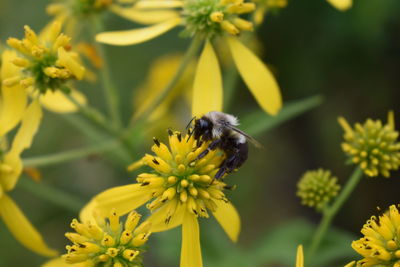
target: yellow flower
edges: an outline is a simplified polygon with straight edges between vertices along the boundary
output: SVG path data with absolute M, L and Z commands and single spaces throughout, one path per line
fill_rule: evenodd
M 221 111 L 223 98 L 222 81 L 218 60 L 210 41 L 214 37 L 221 36 L 228 45 L 236 65 L 241 76 L 262 109 L 268 113 L 274 115 L 280 110 L 282 103 L 279 87 L 273 75 L 262 61 L 236 38 L 241 31 L 253 31 L 253 23 L 240 18 L 240 14 L 252 13 L 255 9 L 255 4 L 241 0 L 193 0 L 183 1 L 179 0 L 169 1 L 154 1 L 142 0 L 135 3 L 135 8 L 146 10 L 152 9 L 171 10 L 179 9 L 180 13 L 178 17 L 169 18 L 162 22 L 144 28 L 122 31 L 100 33 L 96 36 L 97 41 L 114 45 L 132 45 L 150 40 L 168 31 L 181 24 L 185 25 L 184 36 L 197 36 L 207 41 L 206 42 L 198 63 L 193 89 L 192 115 L 199 116 L 212 110 Z
M 67 83 L 72 80 L 82 80 L 86 69 L 81 65 L 78 54 L 71 51 L 70 38 L 63 34 L 60 34 L 61 24 L 56 21 L 46 26 L 39 36 L 31 29 L 25 25 L 25 38 L 21 40 L 14 38 L 8 38 L 8 44 L 18 52 L 18 55 L 14 53 L 7 53 L 7 59 L 4 65 L 7 64 L 7 78 L 3 79 L 2 84 L 3 87 L 24 87 L 29 94 L 34 98 L 39 97 L 39 101 L 48 109 L 55 112 L 72 112 L 77 110 L 76 105 L 71 102 L 65 95 L 67 92 L 81 104 L 86 104 L 86 99 L 82 94 L 75 90 L 70 88 Z M 15 65 L 11 66 L 10 61 Z
M 375 266 L 387 266 L 400 267 L 400 242 L 399 244 L 400 236 L 399 237 L 400 229 L 400 215 L 396 205 L 391 205 L 388 211 L 379 217 L 373 216 L 366 222 L 361 231 L 361 233 L 365 236 L 352 243 L 352 248 L 364 258 L 356 262 L 356 266 L 370 267 Z M 348 265 L 353 266 L 353 262 Z
M 351 8 L 353 3 L 353 0 L 327 0 L 330 4 L 336 8 L 341 11 L 345 11 Z
M 296 267 L 304 267 L 304 263 L 303 246 L 301 245 L 299 245 L 297 249 L 296 263 Z
M 286 7 L 288 2 L 287 0 L 252 0 L 257 3 L 257 7 L 254 13 L 254 21 L 256 25 L 257 25 L 261 24 L 264 20 L 265 15 L 270 12 L 273 12 Z
M 7 131 L 2 133 L 0 137 L 2 145 L 0 148 L 0 215 L 9 230 L 20 243 L 29 249 L 39 254 L 46 256 L 54 256 L 58 253 L 48 247 L 38 232 L 25 216 L 14 201 L 9 197 L 7 193 L 13 190 L 21 174 L 23 167 L 20 155 L 25 149 L 30 147 L 33 138 L 38 128 L 42 114 L 38 101 L 33 101 L 23 114 L 21 126 L 15 136 L 10 148 L 6 149 L 5 142 L 6 138 L 5 134 L 10 130 L 10 119 L 8 122 Z M 11 118 L 4 113 L 12 113 L 13 109 L 3 109 L 10 107 L 11 104 L 6 102 L 13 100 L 7 98 L 0 103 L 0 119 Z M 0 120 L 0 125 L 3 126 L 3 121 Z M 14 124 L 15 116 L 11 123 Z
M 101 193 L 93 198 L 82 216 L 87 217 L 94 210 L 103 216 L 115 208 L 117 213 L 124 214 L 146 203 L 146 207 L 151 210 L 152 214 L 146 221 L 151 223 L 151 232 L 164 231 L 182 225 L 181 267 L 193 266 L 202 266 L 198 217 L 208 218 L 210 211 L 220 224 L 232 241 L 237 241 L 240 228 L 240 219 L 236 210 L 226 197 L 222 190 L 231 188 L 223 182 L 213 178 L 218 171 L 218 167 L 224 159 L 224 153 L 218 150 L 209 152 L 202 160 L 196 160 L 197 156 L 208 147 L 208 143 L 204 143 L 198 148 L 193 138 L 189 138 L 189 135 L 183 136 L 178 132 L 169 131 L 169 147 L 155 139 L 152 148 L 155 155 L 146 155 L 139 161 L 133 164 L 128 168 L 131 170 L 143 165 L 150 166 L 154 170 L 149 173 L 141 173 L 137 178 L 138 183 L 112 188 Z
M 340 187 L 337 183 L 337 178 L 331 176 L 331 172 L 327 170 L 321 169 L 313 171 L 308 171 L 302 176 L 297 185 L 298 189 L 296 195 L 300 197 L 302 201 L 302 204 L 310 207 L 314 207 L 318 211 L 322 211 L 337 194 L 338 194 Z
M 391 170 L 398 170 L 400 163 L 400 144 L 397 140 L 399 135 L 399 132 L 395 130 L 394 119 L 394 113 L 389 111 L 387 124 L 383 124 L 380 120 L 373 121 L 372 119 L 368 119 L 363 125 L 356 123 L 353 130 L 344 118 L 340 117 L 339 122 L 345 132 L 344 137 L 345 141 L 342 145 L 342 149 L 349 157 L 354 164 L 359 164 L 367 176 L 374 177 L 380 174 L 389 178 Z

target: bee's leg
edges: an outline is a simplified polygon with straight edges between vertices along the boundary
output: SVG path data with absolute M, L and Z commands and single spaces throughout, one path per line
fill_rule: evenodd
M 196 159 L 198 160 L 206 156 L 209 152 L 209 151 L 214 150 L 220 145 L 222 141 L 220 140 L 222 139 L 217 139 L 215 140 L 209 144 L 209 145 L 203 152 L 198 155 Z
M 219 179 L 223 177 L 226 173 L 230 173 L 241 166 L 247 159 L 248 155 L 248 147 L 247 143 L 242 143 L 244 144 L 239 144 L 233 153 L 229 154 L 225 160 L 221 163 L 220 168 L 215 176 L 216 179 Z

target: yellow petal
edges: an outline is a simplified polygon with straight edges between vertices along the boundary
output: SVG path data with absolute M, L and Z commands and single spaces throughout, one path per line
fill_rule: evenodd
M 345 11 L 352 7 L 352 0 L 327 0 L 330 4 L 336 8 L 341 11 Z
M 25 149 L 31 147 L 32 140 L 38 129 L 42 116 L 42 111 L 39 102 L 35 99 L 29 106 L 25 112 L 20 129 L 18 131 L 13 141 L 11 149 L 9 153 L 18 155 Z
M 139 10 L 135 7 L 131 8 L 123 8 L 116 5 L 111 6 L 111 11 L 120 16 L 131 21 L 142 24 L 151 24 L 160 23 L 170 19 L 178 17 L 179 13 L 175 11 L 171 10 L 151 10 L 149 11 Z
M 3 189 L 4 191 L 8 191 L 12 190 L 15 186 L 22 172 L 23 168 L 22 160 L 21 160 L 20 156 L 14 153 L 9 153 L 5 155 L 3 160 L 3 164 L 9 168 L 10 168 L 10 172 L 4 172 L 0 173 L 0 185 Z
M 236 209 L 230 202 L 226 203 L 226 202 L 222 200 L 219 200 L 214 202 L 218 205 L 216 210 L 213 214 L 226 233 L 233 242 L 237 242 L 238 238 L 240 232 L 241 224 L 239 215 Z
M 297 249 L 296 263 L 296 267 L 304 267 L 304 261 L 303 250 L 303 246 L 301 245 L 299 245 Z
M 76 60 L 73 56 L 62 47 L 58 47 L 58 56 L 57 65 L 63 66 L 64 67 L 71 71 L 74 76 L 79 80 L 82 80 L 84 76 L 85 72 L 85 68 L 81 65 L 81 63 Z
M 66 263 L 65 260 L 60 257 L 53 259 L 48 261 L 42 265 L 40 266 L 43 267 L 76 267 L 75 265 Z
M 1 91 L 0 96 L 0 137 L 4 135 L 9 131 L 14 128 L 21 119 L 24 113 L 26 107 L 27 101 L 27 97 L 26 90 L 18 82 L 16 85 L 8 87 L 1 84 L 0 80 Z M 1 69 L 0 76 L 3 80 L 18 75 L 19 69 L 12 62 L 13 59 L 16 58 L 16 53 L 13 51 L 5 50 L 2 55 L 2 64 Z
M 40 38 L 41 42 L 47 43 L 49 44 L 54 42 L 60 33 L 61 31 L 62 25 L 65 20 L 66 16 L 58 16 L 46 25 L 40 33 L 39 36 L 39 40 Z
M 41 255 L 46 256 L 53 256 L 57 255 L 57 252 L 47 246 L 39 233 L 24 215 L 17 205 L 15 204 L 13 200 L 6 195 L 2 195 L 4 196 L 0 199 L 0 214 L 9 230 L 19 242 L 29 249 Z
M 96 208 L 96 204 L 97 204 L 95 200 L 92 200 L 82 208 L 79 214 L 80 221 L 84 223 L 88 222 L 95 223 L 96 223 L 96 218 L 95 220 L 94 213 Z
M 194 215 L 188 212 L 185 212 L 182 228 L 182 243 L 181 252 L 180 267 L 202 267 L 202 261 L 200 241 L 199 226 L 197 219 Z
M 159 209 L 152 214 L 146 221 L 151 222 L 151 232 L 160 232 L 169 230 L 174 228 L 182 224 L 184 215 L 186 210 L 184 205 L 181 205 L 179 200 L 175 199 L 170 201 L 164 205 Z M 168 222 L 166 222 L 166 218 L 169 210 L 173 209 L 176 207 L 175 212 L 171 216 Z
M 229 37 L 228 41 L 233 58 L 241 76 L 260 106 L 261 106 L 263 110 L 272 115 L 277 114 L 282 105 L 282 101 L 279 87 L 273 75 L 262 61 L 250 50 L 242 44 L 234 37 Z
M 137 208 L 142 205 L 148 201 L 152 198 L 152 191 L 148 189 L 141 186 L 141 184 L 132 184 L 130 185 L 120 186 L 109 189 L 101 193 L 94 197 L 94 201 L 96 202 L 96 210 L 103 216 L 108 216 L 114 208 L 116 213 L 123 215 Z
M 73 103 L 72 103 L 64 93 L 60 91 L 54 91 L 48 90 L 45 95 L 41 95 L 40 100 L 41 104 L 47 109 L 53 112 L 60 113 L 67 113 L 76 112 L 79 108 Z M 74 89 L 72 89 L 70 93 L 71 97 L 75 99 L 79 103 L 82 105 L 86 105 L 87 101 L 86 97 L 80 92 Z
M 199 117 L 206 113 L 210 111 L 222 111 L 223 93 L 222 80 L 218 60 L 212 47 L 209 41 L 207 41 L 204 48 L 199 60 L 196 72 L 194 81 L 193 92 L 192 115 Z
M 170 8 L 176 8 L 183 7 L 183 1 L 175 0 L 169 0 L 167 1 L 163 0 L 159 1 L 155 0 L 148 1 L 144 0 L 146 1 L 138 1 L 135 5 L 136 8 L 141 9 L 151 9 Z
M 144 28 L 122 31 L 104 32 L 97 35 L 96 38 L 97 41 L 100 42 L 113 45 L 120 45 L 120 46 L 137 44 L 143 42 L 147 41 L 156 37 L 168 31 L 176 26 L 181 22 L 181 18 L 173 18 L 173 19 L 151 26 Z

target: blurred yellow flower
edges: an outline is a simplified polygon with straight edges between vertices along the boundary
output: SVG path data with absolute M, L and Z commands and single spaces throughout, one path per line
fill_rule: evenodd
M 273 12 L 286 7 L 288 2 L 287 0 L 253 0 L 257 5 L 256 9 L 254 13 L 254 21 L 256 25 L 262 24 L 264 20 L 265 15 L 269 12 Z
M 301 245 L 299 245 L 297 249 L 296 263 L 296 267 L 304 267 L 304 263 L 303 246 Z
M 70 94 L 75 100 L 81 104 L 86 104 L 86 98 L 79 92 L 71 88 L 67 83 L 72 80 L 81 80 L 84 76 L 85 72 L 85 68 L 81 65 L 78 54 L 71 51 L 70 38 L 63 34 L 60 34 L 61 24 L 56 21 L 46 26 L 39 36 L 27 26 L 25 26 L 25 38 L 21 40 L 14 38 L 8 38 L 8 44 L 19 53 L 6 53 L 5 58 L 4 67 L 8 77 L 2 80 L 2 87 L 23 87 L 34 98 L 38 97 L 42 105 L 52 111 L 57 112 L 73 112 L 77 110 L 77 106 L 71 102 L 65 94 Z
M 280 110 L 282 103 L 279 87 L 273 75 L 262 61 L 236 38 L 241 31 L 253 31 L 253 23 L 240 18 L 240 14 L 252 13 L 255 9 L 255 4 L 250 2 L 227 0 L 203 0 L 197 1 L 193 0 L 183 1 L 178 0 L 170 1 L 155 1 L 141 0 L 136 3 L 134 7 L 146 10 L 150 9 L 173 10 L 179 9 L 180 13 L 178 17 L 169 18 L 160 23 L 144 28 L 122 31 L 100 33 L 96 37 L 97 41 L 113 45 L 132 45 L 150 40 L 164 33 L 181 24 L 185 25 L 184 36 L 198 36 L 206 41 L 203 51 L 200 56 L 196 72 L 193 89 L 192 115 L 199 116 L 212 110 L 222 111 L 223 93 L 222 80 L 218 60 L 210 41 L 213 37 L 222 36 L 231 51 L 234 61 L 242 78 L 262 109 L 268 113 L 274 115 Z
M 196 161 L 196 157 L 207 148 L 208 143 L 204 143 L 199 147 L 189 135 L 183 136 L 178 132 L 169 131 L 169 147 L 155 139 L 152 148 L 155 155 L 145 155 L 140 161 L 136 162 L 129 167 L 130 170 L 145 165 L 153 169 L 153 173 L 141 173 L 137 178 L 138 183 L 112 188 L 101 193 L 94 197 L 84 212 L 83 217 L 87 217 L 94 211 L 105 217 L 114 208 L 118 214 L 125 214 L 134 209 L 147 203 L 146 207 L 151 210 L 153 214 L 145 221 L 151 223 L 151 232 L 161 232 L 182 225 L 181 267 L 196 266 L 202 266 L 198 217 L 208 218 L 210 211 L 220 224 L 232 241 L 237 241 L 240 229 L 240 219 L 236 210 L 226 197 L 222 190 L 231 188 L 223 182 L 213 178 L 218 171 L 218 167 L 224 159 L 224 153 L 218 150 L 209 152 L 204 158 Z
M 400 144 L 398 141 L 399 132 L 395 130 L 394 119 L 394 112 L 388 112 L 388 121 L 385 125 L 379 120 L 373 121 L 372 119 L 368 119 L 364 124 L 356 123 L 353 130 L 345 119 L 341 117 L 338 120 L 344 131 L 344 138 L 345 142 L 342 143 L 342 149 L 349 157 L 353 164 L 359 164 L 363 171 L 367 176 L 374 177 L 380 174 L 389 178 L 391 170 L 398 170 L 400 163 Z
M 379 217 L 373 216 L 366 222 L 361 231 L 361 233 L 365 236 L 352 243 L 352 248 L 364 258 L 356 262 L 355 266 L 365 267 L 374 266 L 387 266 L 400 267 L 400 252 L 399 248 L 400 246 L 399 242 L 400 238 L 399 234 L 400 232 L 400 214 L 396 205 L 391 205 L 388 211 Z M 348 266 L 353 266 L 355 262 L 351 262 Z
M 341 11 L 345 11 L 351 8 L 353 4 L 353 0 L 327 0 L 330 4 L 336 8 Z
M 39 233 L 29 221 L 13 200 L 8 196 L 7 192 L 12 191 L 17 183 L 23 168 L 22 161 L 20 156 L 23 151 L 31 146 L 32 140 L 39 126 L 42 115 L 40 104 L 36 100 L 31 103 L 21 116 L 22 122 L 20 127 L 15 136 L 10 148 L 6 148 L 6 134 L 13 128 L 9 125 L 15 125 L 16 116 L 10 115 L 6 115 L 6 113 L 13 113 L 13 109 L 9 109 L 13 102 L 13 98 L 3 98 L 0 104 L 0 124 L 2 127 L 0 138 L 2 145 L 0 148 L 0 215 L 9 230 L 20 243 L 29 249 L 41 255 L 48 256 L 54 256 L 58 253 L 47 246 Z M 3 118 L 9 118 L 8 121 L 3 121 Z M 11 103 L 6 102 L 11 101 Z

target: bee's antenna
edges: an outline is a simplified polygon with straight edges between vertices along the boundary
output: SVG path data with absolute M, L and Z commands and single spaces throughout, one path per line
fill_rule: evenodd
M 192 132 L 189 128 L 188 130 L 188 134 L 187 143 L 189 141 L 192 136 L 194 131 L 192 129 Z
M 187 130 L 189 127 L 193 121 L 194 120 L 196 119 L 196 116 L 192 117 L 192 118 L 189 122 L 186 127 Z

